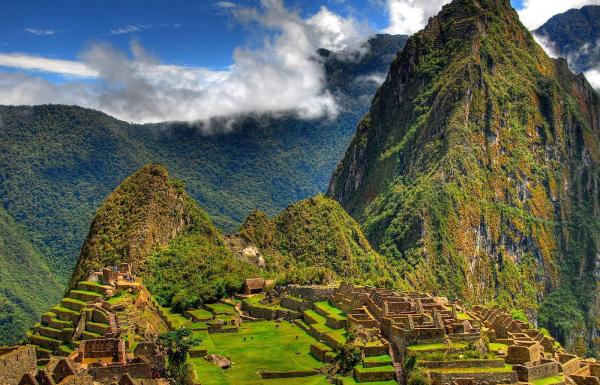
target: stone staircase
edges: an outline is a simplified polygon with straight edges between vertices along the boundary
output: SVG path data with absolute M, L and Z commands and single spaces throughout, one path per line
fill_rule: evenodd
M 396 374 L 396 379 L 398 384 L 402 384 L 403 375 L 402 368 L 402 362 L 400 353 L 396 346 L 390 341 L 384 338 L 381 339 L 386 343 L 387 343 L 388 347 L 389 354 L 392 359 L 392 364 L 395 370 Z

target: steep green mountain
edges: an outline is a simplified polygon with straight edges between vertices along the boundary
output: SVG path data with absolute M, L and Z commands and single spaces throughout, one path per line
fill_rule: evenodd
M 157 164 L 148 164 L 124 180 L 107 198 L 94 217 L 71 280 L 70 287 L 75 287 L 78 282 L 86 280 L 87 274 L 105 267 L 127 262 L 131 264 L 135 273 L 141 273 L 147 286 L 163 305 L 184 309 L 191 306 L 199 306 L 206 300 L 216 300 L 228 293 L 237 292 L 246 277 L 258 275 L 256 267 L 238 260 L 226 246 L 221 235 L 206 212 L 187 194 L 181 181 L 170 177 L 166 168 Z
M 375 96 L 370 112 L 363 118 L 347 152 L 331 179 L 328 195 L 338 200 L 347 211 L 360 222 L 370 243 L 391 262 L 408 281 L 418 289 L 464 298 L 469 302 L 494 301 L 504 307 L 525 309 L 532 322 L 540 321 L 572 349 L 598 351 L 600 295 L 598 261 L 600 213 L 598 185 L 600 156 L 600 99 L 583 76 L 573 76 L 564 60 L 550 60 L 520 21 L 508 0 L 454 0 L 429 22 L 426 28 L 409 39 L 403 51 L 393 63 L 388 77 Z
M 61 288 L 40 255 L 29 242 L 13 219 L 0 206 L 0 266 L 3 266 L 0 270 L 0 342 L 11 344 L 16 343 L 23 337 L 24 333 L 39 317 L 46 308 L 48 303 L 56 301 Z
M 600 5 L 585 6 L 580 9 L 573 9 L 561 14 L 555 15 L 543 25 L 533 32 L 537 35 L 544 37 L 553 43 L 560 56 L 567 58 L 572 69 L 577 72 L 582 72 L 590 70 L 600 65 Z
M 255 244 L 264 253 L 267 269 L 276 272 L 287 272 L 287 281 L 294 283 L 317 283 L 340 278 L 389 287 L 402 287 L 403 283 L 398 274 L 388 267 L 385 260 L 372 249 L 357 223 L 351 218 L 337 202 L 323 196 L 317 196 L 290 205 L 283 212 L 271 219 L 263 212 L 255 211 L 247 218 L 240 230 L 240 235 Z
M 104 267 L 117 265 L 122 262 L 130 263 L 135 272 L 143 266 L 148 255 L 157 248 L 166 245 L 180 234 L 193 233 L 201 235 L 209 240 L 217 240 L 221 237 L 207 214 L 187 195 L 181 182 L 170 178 L 168 172 L 162 165 L 148 164 L 122 182 L 107 198 L 95 215 L 72 276 L 70 285 L 72 289 L 79 281 L 85 281 L 87 275 L 92 271 L 98 271 Z

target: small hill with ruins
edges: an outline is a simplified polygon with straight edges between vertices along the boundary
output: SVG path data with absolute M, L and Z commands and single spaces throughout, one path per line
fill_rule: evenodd
M 107 198 L 94 217 L 71 279 L 70 288 L 74 287 L 78 282 L 84 280 L 89 272 L 107 266 L 116 265 L 122 262 L 131 263 L 134 272 L 143 265 L 147 256 L 158 247 L 167 245 L 177 235 L 193 231 L 199 233 L 216 242 L 220 241 L 220 235 L 207 215 L 186 193 L 182 182 L 171 178 L 163 166 L 155 164 L 148 164 L 124 180 Z
M 288 283 L 322 283 L 342 277 L 381 286 L 403 287 L 403 280 L 389 266 L 385 259 L 373 250 L 358 224 L 344 210 L 336 201 L 323 196 L 318 196 L 293 203 L 273 219 L 259 211 L 255 211 L 246 219 L 239 232 L 239 236 L 251 242 L 258 247 L 264 258 L 267 271 L 271 271 L 287 273 Z

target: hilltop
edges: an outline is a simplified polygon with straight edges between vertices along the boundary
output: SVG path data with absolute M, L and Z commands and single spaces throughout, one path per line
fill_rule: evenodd
M 255 211 L 247 218 L 240 230 L 240 236 L 257 245 L 265 258 L 267 270 L 287 273 L 286 278 L 290 283 L 312 284 L 321 284 L 338 281 L 342 277 L 347 280 L 351 279 L 358 282 L 390 287 L 401 287 L 403 283 L 399 276 L 386 265 L 385 259 L 372 249 L 355 220 L 351 218 L 337 202 L 323 196 L 316 196 L 293 204 L 271 219 L 263 212 Z
M 598 271 L 593 262 L 598 250 L 598 212 L 594 207 L 599 198 L 596 186 L 600 159 L 600 99 L 583 76 L 573 76 L 564 60 L 551 60 L 523 25 L 507 0 L 455 0 L 430 21 L 426 28 L 410 38 L 375 97 L 370 110 L 359 125 L 350 146 L 331 179 L 328 195 L 337 200 L 360 223 L 372 245 L 416 288 L 466 299 L 470 303 L 485 301 L 523 310 L 533 322 L 539 320 L 572 349 L 594 352 L 593 336 L 597 335 Z

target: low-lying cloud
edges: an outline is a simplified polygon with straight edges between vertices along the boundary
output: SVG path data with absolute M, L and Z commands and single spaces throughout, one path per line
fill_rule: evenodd
M 252 113 L 291 113 L 306 119 L 336 115 L 338 107 L 334 98 L 325 88 L 323 67 L 314 54 L 319 47 L 337 50 L 365 37 L 369 29 L 352 19 L 342 17 L 323 7 L 314 15 L 306 19 L 285 7 L 282 0 L 263 0 L 259 8 L 231 8 L 236 20 L 261 32 L 262 42 L 258 48 L 238 47 L 233 54 L 233 64 L 224 71 L 165 64 L 148 54 L 140 44 L 134 41 L 127 53 L 105 44 L 94 44 L 82 53 L 78 61 L 57 60 L 22 54 L 0 54 L 0 66 L 61 74 L 66 77 L 65 81 L 55 83 L 30 72 L 0 72 L 0 104 L 39 104 L 50 103 L 73 104 L 100 110 L 123 120 L 141 123 L 169 121 L 207 121 L 215 117 L 229 117 Z

